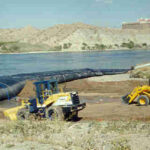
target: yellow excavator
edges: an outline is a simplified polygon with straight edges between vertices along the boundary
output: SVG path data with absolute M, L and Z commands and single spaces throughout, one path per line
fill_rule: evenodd
M 57 81 L 55 80 L 48 80 L 44 81 L 34 82 L 34 84 L 36 88 L 36 96 L 35 98 L 25 99 L 21 100 L 21 105 L 4 111 L 4 115 L 11 120 L 17 120 L 29 119 L 30 117 L 39 118 L 47 118 L 51 120 L 57 119 L 62 120 L 69 118 L 77 119 L 78 111 L 79 111 L 85 108 L 86 104 L 84 103 L 80 103 L 79 97 L 77 92 L 64 92 L 59 90 Z
M 133 104 L 131 103 L 137 102 L 138 105 L 142 106 L 146 106 L 150 104 L 150 86 L 146 85 L 142 85 L 144 86 L 139 86 L 135 88 L 134 89 L 131 93 L 126 95 L 122 97 L 123 102 L 127 104 Z

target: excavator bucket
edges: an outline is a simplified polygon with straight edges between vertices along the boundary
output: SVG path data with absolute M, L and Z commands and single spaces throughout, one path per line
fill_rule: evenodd
M 17 113 L 19 109 L 20 111 L 20 109 L 25 107 L 21 106 L 16 106 L 18 107 L 11 108 L 4 111 L 4 116 L 9 119 L 12 120 L 17 120 Z
M 131 99 L 128 94 L 122 97 L 122 102 L 125 104 L 129 104 L 130 99 Z

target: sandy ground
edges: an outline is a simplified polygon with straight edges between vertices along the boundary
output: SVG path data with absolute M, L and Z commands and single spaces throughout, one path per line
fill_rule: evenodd
M 81 102 L 86 102 L 87 104 L 86 108 L 83 110 L 79 112 L 79 117 L 83 120 L 120 120 L 150 120 L 150 106 L 146 106 L 140 107 L 135 104 L 128 105 L 122 104 L 121 99 L 121 97 L 132 91 L 136 86 L 141 85 L 148 84 L 148 80 L 142 79 L 131 79 L 129 78 L 129 74 L 122 74 L 120 75 L 114 75 L 98 77 L 94 77 L 85 79 L 77 80 L 70 82 L 60 84 L 60 87 L 63 87 L 65 91 L 78 91 L 79 93 L 80 98 Z M 24 88 L 18 96 L 24 98 L 31 97 L 35 96 L 35 89 L 32 83 L 32 81 L 27 81 L 26 85 Z M 1 106 L 0 110 L 3 110 L 16 105 L 17 104 L 12 101 L 13 102 L 4 101 L 6 102 L 1 102 Z

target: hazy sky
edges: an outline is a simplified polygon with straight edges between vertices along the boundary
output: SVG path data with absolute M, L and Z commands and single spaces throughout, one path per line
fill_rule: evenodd
M 114 27 L 120 27 L 122 22 L 131 22 L 135 21 L 139 18 L 150 18 L 150 0 L 0 0 L 0 28 L 15 28 L 22 27 L 27 25 L 31 25 L 39 28 L 43 28 L 51 26 L 57 24 L 65 24 L 79 22 L 101 26 Z

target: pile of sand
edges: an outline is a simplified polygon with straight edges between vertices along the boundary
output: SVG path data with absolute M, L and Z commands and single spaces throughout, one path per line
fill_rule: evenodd
M 26 98 L 35 97 L 36 95 L 36 91 L 34 90 L 36 90 L 34 85 L 33 82 L 35 81 L 29 81 L 31 80 L 27 81 L 26 82 L 25 87 L 23 89 L 19 94 L 18 96 L 22 98 Z

